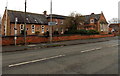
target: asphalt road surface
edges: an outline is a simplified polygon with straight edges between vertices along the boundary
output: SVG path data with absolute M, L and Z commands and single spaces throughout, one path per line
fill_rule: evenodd
M 119 45 L 118 44 L 118 40 L 112 40 L 108 41 L 95 43 L 82 44 L 66 46 L 48 48 L 32 50 L 27 51 L 11 52 L 7 53 L 3 53 L 3 74 L 118 74 L 118 49 Z

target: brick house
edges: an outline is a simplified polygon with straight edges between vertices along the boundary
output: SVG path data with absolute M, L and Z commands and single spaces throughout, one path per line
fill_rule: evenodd
M 16 23 L 17 34 L 18 36 L 22 34 L 24 30 L 24 21 L 25 21 L 24 19 L 25 13 L 21 11 L 9 10 L 5 11 L 7 10 L 5 10 L 2 20 L 2 35 L 5 36 L 14 36 L 15 34 L 15 21 L 17 17 L 17 25 Z M 49 29 L 48 23 L 50 20 L 50 15 L 47 15 L 47 11 L 44 11 L 43 14 L 32 13 L 26 12 L 26 29 L 27 35 L 36 35 L 34 34 L 39 33 L 39 35 L 44 35 L 44 33 L 45 33 L 50 30 Z M 60 33 L 64 32 L 63 23 L 66 16 L 52 14 L 52 21 L 57 23 L 56 24 L 55 26 L 54 24 L 53 28 L 52 26 L 53 32 L 55 31 L 58 31 Z
M 90 30 L 90 29 L 99 31 L 101 33 L 107 34 L 108 32 L 108 24 L 104 15 L 102 11 L 101 14 L 97 14 L 91 13 L 90 15 L 86 15 L 80 16 L 84 19 L 82 23 L 81 21 L 79 26 L 78 24 L 78 29 L 83 29 Z
M 60 34 L 64 34 L 65 28 L 66 30 L 64 23 L 64 21 L 67 16 L 60 15 L 54 14 L 52 14 L 52 21 L 56 23 L 57 24 L 53 26 L 52 29 L 54 31 L 56 31 Z M 48 20 L 49 22 L 50 20 L 50 16 L 49 14 L 47 18 Z M 54 33 L 54 32 L 53 31 L 53 33 Z
M 9 10 L 5 10 L 2 20 L 2 28 L 1 32 L 3 36 L 14 36 L 15 34 L 15 21 L 17 17 L 17 25 L 16 23 L 17 35 L 19 35 L 17 36 L 22 35 L 22 34 L 24 30 L 24 21 L 25 21 L 24 19 L 25 13 L 21 11 Z M 26 15 L 26 27 L 27 35 L 36 35 L 34 34 L 43 35 L 48 31 L 49 31 L 49 27 L 48 23 L 50 20 L 50 15 L 47 15 L 47 11 L 44 11 L 43 14 L 31 13 L 27 12 Z M 79 24 L 77 30 L 82 29 L 90 30 L 91 29 L 96 30 L 102 33 L 108 33 L 108 24 L 105 18 L 103 13 L 99 14 L 95 14 L 93 13 L 90 15 L 86 15 L 82 16 L 84 19 L 84 21 L 80 22 L 80 26 Z M 56 23 L 57 24 L 53 26 L 52 25 L 53 35 L 55 30 L 56 31 L 60 34 L 64 34 L 64 30 L 65 32 L 67 29 L 64 24 L 64 20 L 69 16 L 58 15 L 56 14 L 52 14 L 52 21 Z
M 17 31 L 17 35 L 21 35 L 22 33 L 23 30 L 24 32 L 24 20 L 25 22 L 24 17 L 25 16 L 24 12 L 11 10 L 9 10 L 5 11 L 5 12 L 2 19 L 2 35 L 5 36 L 3 35 L 7 36 L 11 36 L 15 34 L 15 29 L 14 31 L 15 27 L 15 21 L 17 17 L 17 22 L 16 27 Z M 46 16 L 42 14 L 30 13 L 27 12 L 26 15 L 26 27 L 27 35 L 35 35 L 35 34 L 38 30 L 39 34 L 43 35 L 41 34 L 43 34 L 47 31 L 49 30 L 48 23 L 48 21 L 46 17 L 44 17 Z
M 120 35 L 120 23 L 113 23 L 109 25 L 109 33 L 113 33 L 118 35 L 119 33 Z

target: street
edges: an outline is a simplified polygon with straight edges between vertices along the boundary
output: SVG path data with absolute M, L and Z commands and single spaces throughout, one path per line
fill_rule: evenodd
M 118 40 L 112 40 L 108 41 L 94 43 L 92 43 L 73 45 L 56 47 L 46 48 L 41 49 L 41 48 L 36 49 L 27 51 L 23 51 L 13 52 L 3 53 L 3 74 L 118 74 Z

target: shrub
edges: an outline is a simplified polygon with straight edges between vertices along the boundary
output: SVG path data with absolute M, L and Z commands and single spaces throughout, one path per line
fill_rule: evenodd
M 24 30 L 21 30 L 21 33 L 19 34 L 24 35 Z M 26 30 L 26 34 L 27 36 L 27 32 Z
M 95 30 L 88 30 L 88 35 L 92 35 L 99 34 L 99 32 Z
M 64 34 L 77 34 L 78 32 L 77 31 L 79 30 L 67 30 L 69 31 L 65 31 Z
M 87 35 L 88 33 L 88 31 L 83 29 L 79 30 L 78 29 L 77 33 L 83 35 Z
M 64 34 L 75 34 L 88 35 L 92 35 L 99 34 L 99 32 L 95 30 L 88 30 L 82 29 L 80 30 L 73 30 L 65 31 Z
M 44 36 L 49 37 L 49 31 L 48 31 L 44 33 Z
M 59 32 L 58 31 L 54 31 L 54 35 L 59 35 Z

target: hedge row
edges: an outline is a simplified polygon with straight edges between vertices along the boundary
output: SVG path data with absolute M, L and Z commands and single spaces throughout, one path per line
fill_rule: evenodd
M 75 34 L 88 35 L 92 35 L 99 34 L 99 32 L 95 30 L 86 30 L 82 29 L 80 30 L 73 30 L 65 31 L 64 34 Z

